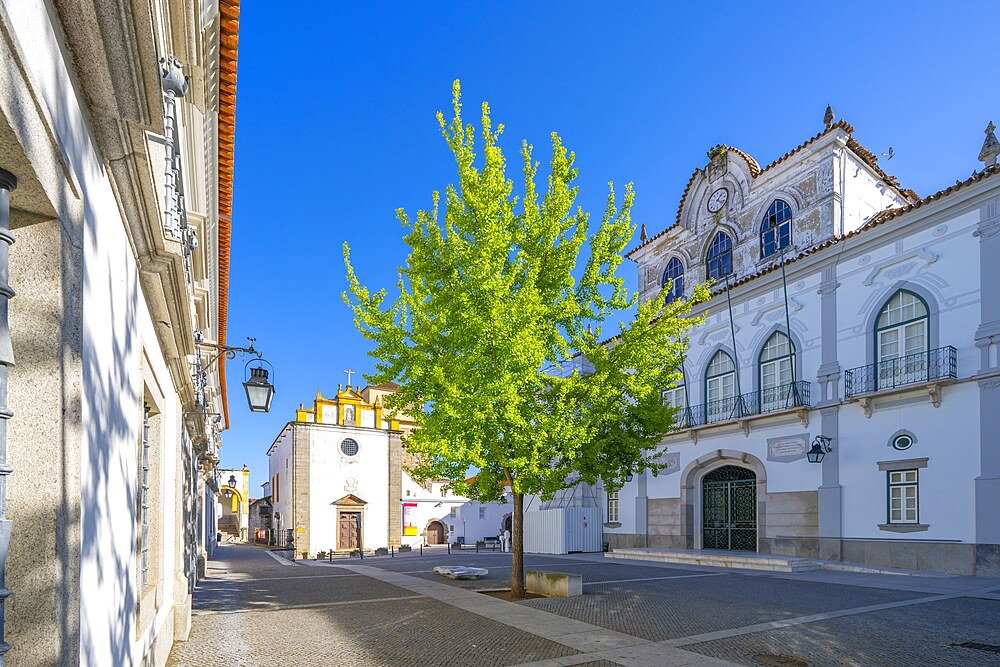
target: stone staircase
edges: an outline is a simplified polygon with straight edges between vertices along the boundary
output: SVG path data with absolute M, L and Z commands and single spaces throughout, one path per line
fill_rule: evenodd
M 625 560 L 639 560 L 688 565 L 783 572 L 801 572 L 822 569 L 823 561 L 778 555 L 743 552 L 704 550 L 681 550 L 658 548 L 619 548 L 604 555 L 609 558 Z

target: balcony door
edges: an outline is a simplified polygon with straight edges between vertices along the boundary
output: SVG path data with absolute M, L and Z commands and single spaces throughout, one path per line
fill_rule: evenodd
M 766 342 L 760 354 L 759 362 L 760 412 L 764 413 L 794 406 L 791 384 L 793 380 L 792 367 L 794 360 L 794 349 L 786 335 L 780 332 L 775 332 Z
M 876 377 L 878 389 L 926 381 L 928 376 L 928 363 L 929 345 L 928 324 L 929 320 L 927 306 L 921 298 L 909 291 L 900 290 L 891 298 L 882 311 L 878 320 L 875 341 L 877 358 Z
M 727 353 L 720 350 L 713 357 L 706 372 L 706 414 L 707 422 L 715 422 L 730 419 L 737 416 L 736 411 L 736 384 L 735 365 L 732 359 Z

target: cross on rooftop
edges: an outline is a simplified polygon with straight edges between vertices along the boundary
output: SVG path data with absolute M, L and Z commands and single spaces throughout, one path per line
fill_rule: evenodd
M 351 385 L 351 376 L 357 372 L 348 369 L 343 371 L 348 375 L 347 382 L 348 387 L 352 386 Z

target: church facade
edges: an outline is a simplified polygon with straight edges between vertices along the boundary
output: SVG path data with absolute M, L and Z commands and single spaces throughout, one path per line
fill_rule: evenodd
M 284 545 L 292 538 L 296 555 L 407 545 L 444 544 L 463 534 L 458 511 L 469 499 L 452 494 L 444 480 L 418 485 L 406 471 L 410 459 L 402 444 L 402 435 L 414 426 L 411 418 L 403 413 L 390 414 L 384 407 L 384 398 L 398 388 L 391 384 L 363 387 L 339 386 L 336 395 L 328 398 L 318 392 L 311 408 L 300 406 L 295 420 L 286 424 L 268 450 L 270 486 L 274 528 L 278 544 Z
M 853 128 L 827 110 L 824 129 L 765 168 L 737 148 L 721 145 L 709 152 L 709 163 L 693 172 L 671 225 L 630 251 L 627 256 L 638 264 L 640 298 L 654 298 L 666 286 L 666 299 L 682 297 L 696 284 L 712 280 L 713 298 L 695 309 L 705 321 L 692 332 L 681 383 L 663 394 L 678 410 L 678 429 L 663 440 L 659 475 L 640 474 L 619 489 L 599 489 L 606 510 L 605 537 L 613 546 L 739 550 L 963 574 L 1000 575 L 1000 293 L 1000 177 L 995 162 L 1000 149 L 991 124 L 980 157 L 987 166 L 938 193 L 921 198 L 882 170 L 875 156 L 853 138 Z

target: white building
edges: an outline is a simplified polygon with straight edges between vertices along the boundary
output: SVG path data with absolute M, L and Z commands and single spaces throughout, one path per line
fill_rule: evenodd
M 216 533 L 212 471 L 227 417 L 225 375 L 196 340 L 225 342 L 238 9 L 224 1 L 62 2 L 0 1 L 0 228 L 9 221 L 13 239 L 0 232 L 0 400 L 0 439 L 6 438 L 6 461 L 0 461 L 0 494 L 5 495 L 7 515 L 0 518 L 0 569 L 12 594 L 3 615 L 10 664 L 163 665 L 174 640 L 188 637 L 192 592 Z
M 714 298 L 695 309 L 707 319 L 691 333 L 683 385 L 664 394 L 680 409 L 681 429 L 663 439 L 661 461 L 669 466 L 656 477 L 644 473 L 612 494 L 600 488 L 606 511 L 606 539 L 616 546 L 743 550 L 967 574 L 1000 575 L 1000 453 L 1000 260 L 1000 176 L 994 162 L 999 148 L 990 126 L 981 158 L 988 167 L 938 193 L 921 198 L 881 170 L 874 155 L 854 141 L 851 126 L 828 111 L 823 130 L 763 169 L 746 153 L 723 145 L 711 150 L 707 166 L 695 170 L 668 227 L 627 253 L 638 265 L 640 297 L 651 298 L 672 278 L 671 299 L 712 277 Z M 830 450 L 818 465 L 806 459 L 818 435 L 829 439 Z M 970 133 L 970 158 L 975 155 L 975 136 Z
M 413 424 L 407 415 L 383 412 L 383 398 L 397 389 L 393 384 L 358 388 L 340 386 L 335 397 L 327 398 L 318 392 L 311 409 L 299 408 L 295 421 L 287 423 L 268 450 L 270 487 L 277 543 L 283 547 L 291 536 L 296 554 L 408 545 L 443 544 L 461 535 L 458 508 L 469 500 L 453 494 L 445 481 L 417 484 L 406 472 L 409 455 L 403 449 L 401 437 Z

